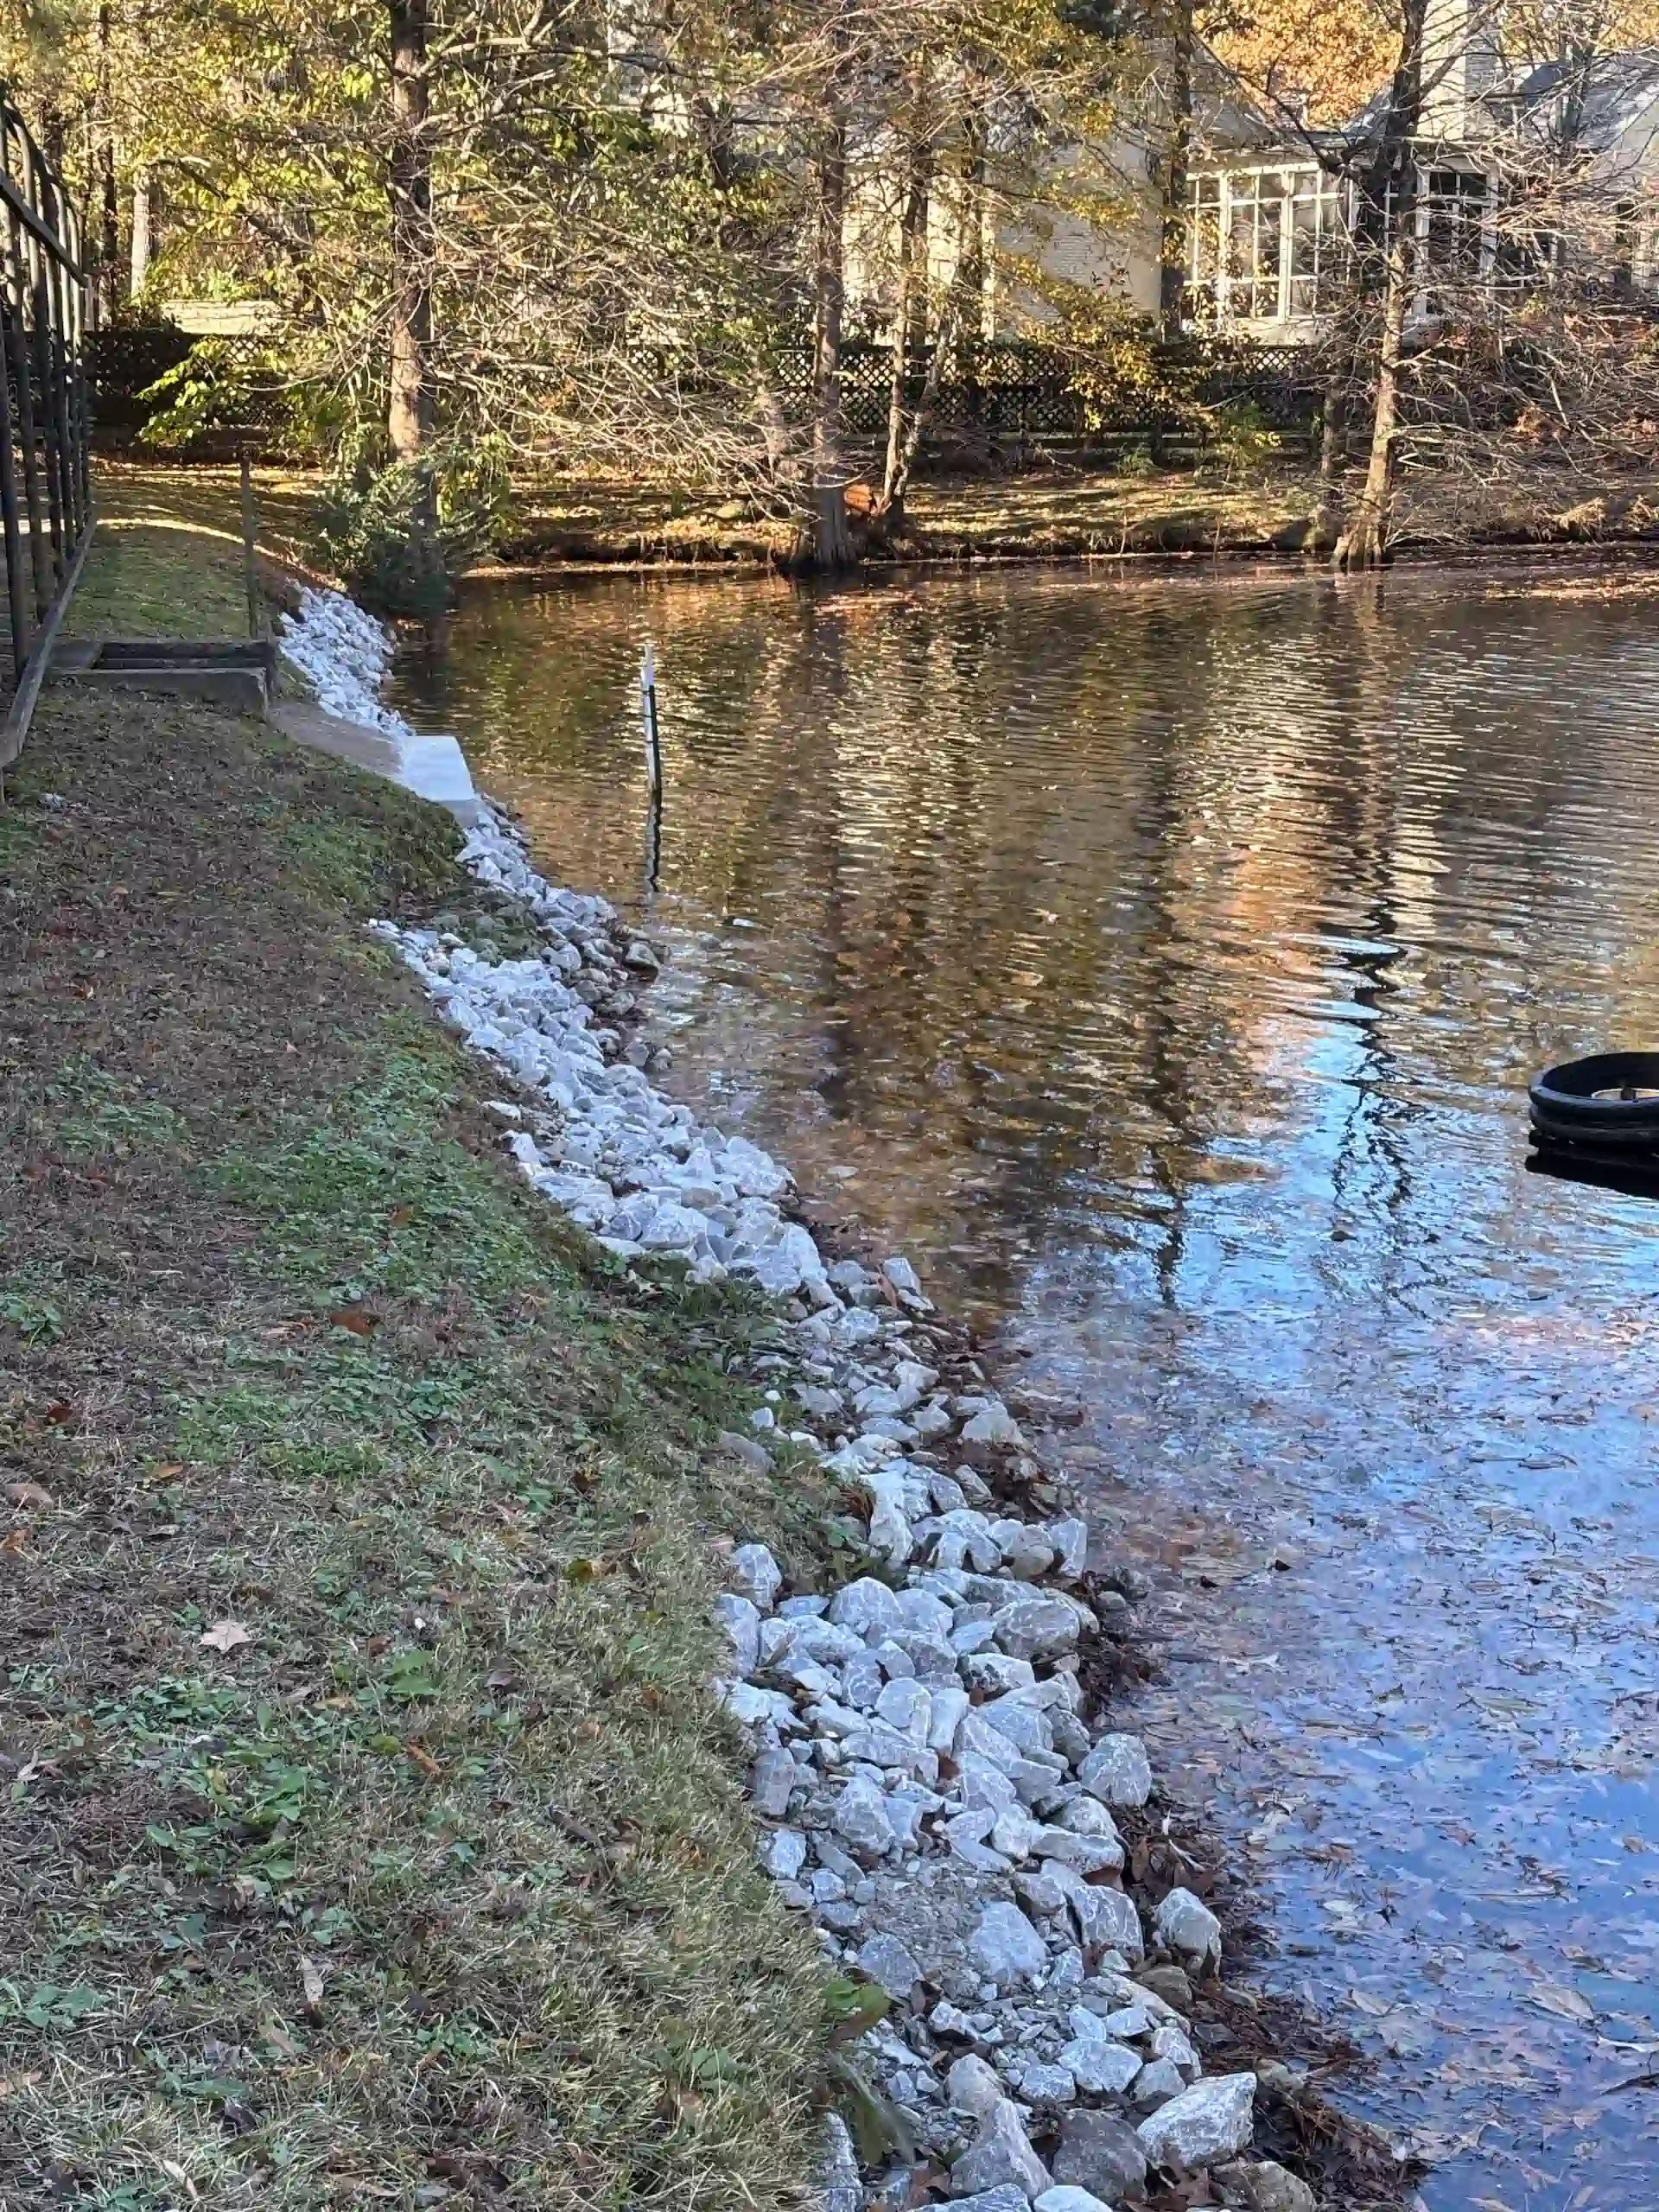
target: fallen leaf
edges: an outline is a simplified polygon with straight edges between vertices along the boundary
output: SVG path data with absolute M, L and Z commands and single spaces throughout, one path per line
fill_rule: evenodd
M 252 1632 L 242 1623 L 228 1618 L 212 1624 L 199 1638 L 200 1645 L 226 1655 L 254 1641 Z
M 334 1310 L 328 1314 L 328 1320 L 334 1325 L 362 1337 L 370 1336 L 379 1325 L 378 1318 L 356 1306 Z
M 407 1755 L 420 1770 L 430 1778 L 436 1779 L 442 1776 L 442 1770 L 440 1763 L 420 1745 L 411 1741 L 404 1744 L 404 1748 Z
M 54 1502 L 48 1491 L 36 1483 L 20 1482 L 10 1485 L 7 1495 L 13 1507 L 32 1510 L 50 1510 Z
M 1587 2024 L 1595 2019 L 1594 2007 L 1577 1990 L 1560 1985 L 1542 1984 L 1535 1986 L 1529 1993 L 1531 2002 L 1553 2014 Z
M 79 1419 L 79 1409 L 67 1400 L 61 1399 L 54 1402 L 46 1408 L 43 1418 L 48 1425 L 66 1425 Z
M 28 1532 L 25 1529 L 17 1529 L 10 1533 L 3 1540 L 0 1540 L 0 1554 L 15 1555 L 21 1554 L 26 1545 Z
M 305 2006 L 308 2012 L 314 2015 L 320 2010 L 325 1989 L 325 1974 L 316 1962 L 302 1954 L 299 1961 L 301 1978 Z

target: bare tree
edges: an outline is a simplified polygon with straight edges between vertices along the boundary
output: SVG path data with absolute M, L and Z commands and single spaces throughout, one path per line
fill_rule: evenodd
M 393 459 L 404 462 L 419 455 L 433 423 L 430 359 L 433 335 L 433 238 L 430 152 L 427 139 L 429 107 L 427 0 L 389 0 L 391 138 L 389 172 L 391 270 L 387 432 Z
M 1373 158 L 1361 175 L 1355 229 L 1355 268 L 1362 283 L 1381 267 L 1381 296 L 1366 471 L 1357 507 L 1338 539 L 1332 559 L 1340 569 L 1380 566 L 1385 554 L 1392 514 L 1400 423 L 1401 378 L 1406 322 L 1414 283 L 1418 129 L 1422 111 L 1426 0 L 1401 0 L 1401 47 Z

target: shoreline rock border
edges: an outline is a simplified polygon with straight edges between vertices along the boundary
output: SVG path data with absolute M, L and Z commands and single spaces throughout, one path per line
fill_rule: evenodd
M 766 1356 L 750 1433 L 721 1437 L 721 1446 L 766 1469 L 784 1438 L 839 1482 L 865 1532 L 868 1569 L 838 1587 L 792 1588 L 763 1546 L 735 1543 L 718 1611 L 732 1656 L 716 1691 L 747 1734 L 760 1858 L 786 1904 L 806 1916 L 869 2022 L 855 2047 L 895 2154 L 861 2166 L 844 2123 L 831 2115 L 819 2198 L 836 2212 L 917 2203 L 914 2180 L 968 2212 L 1090 2212 L 1142 2200 L 1149 2185 L 1207 2174 L 1214 2201 L 1257 2212 L 1313 2212 L 1314 2192 L 1272 2159 L 1251 2159 L 1256 2072 L 1207 2073 L 1190 2019 L 1192 1980 L 1218 1970 L 1224 1929 L 1200 1896 L 1176 1886 L 1145 1913 L 1125 1886 L 1126 1849 L 1116 1816 L 1139 1814 L 1155 1786 L 1144 1743 L 1112 1726 L 1090 1685 L 1090 1653 L 1128 1599 L 1090 1571 L 1090 1525 L 1075 1510 L 1032 1510 L 1042 1471 L 1018 1420 L 949 1336 L 907 1258 L 829 1260 L 796 1213 L 788 1170 L 741 1135 L 729 1135 L 653 1085 L 667 1058 L 632 1024 L 658 957 L 603 899 L 548 883 L 507 819 L 486 801 L 460 854 L 464 868 L 535 923 L 534 955 L 491 958 L 452 931 L 371 924 L 419 978 L 447 1025 L 539 1104 L 493 1102 L 505 1145 L 531 1185 L 618 1258 L 679 1259 L 699 1281 L 747 1277 L 776 1302 L 786 1349 Z M 281 642 L 336 710 L 397 734 L 408 728 L 378 698 L 390 650 L 378 624 L 336 594 L 308 593 Z

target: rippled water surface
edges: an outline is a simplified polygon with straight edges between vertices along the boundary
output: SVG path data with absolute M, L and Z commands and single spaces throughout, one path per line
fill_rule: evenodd
M 1087 1400 L 1074 1463 L 1160 1583 L 1172 1643 L 1142 1716 L 1179 1779 L 1248 1848 L 1274 1906 L 1274 1980 L 1331 2007 L 1379 2058 L 1368 2106 L 1439 2157 L 1423 2196 L 1433 2210 L 1659 2207 L 1659 1205 L 1526 1173 L 1523 1084 L 1532 1070 L 1580 1048 L 1659 1042 L 1659 595 L 1573 581 L 1392 578 L 1381 589 L 1027 573 L 808 594 L 761 583 L 620 581 L 469 604 L 445 669 L 404 679 L 416 718 L 461 732 L 480 782 L 521 810 L 546 868 L 650 913 L 678 956 L 659 993 L 677 1027 L 679 1087 L 791 1156 L 810 1194 L 909 1250 L 1039 1376 Z M 642 875 L 643 766 L 632 682 L 647 635 L 659 664 L 668 794 L 656 892 Z

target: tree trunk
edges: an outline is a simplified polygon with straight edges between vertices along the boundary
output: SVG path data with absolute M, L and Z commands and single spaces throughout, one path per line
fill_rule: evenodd
M 429 105 L 426 51 L 427 0 L 390 0 L 392 137 L 389 185 L 392 279 L 390 338 L 388 440 L 394 460 L 405 462 L 419 455 L 429 435 L 432 416 L 429 362 L 432 336 L 432 228 L 429 151 L 425 130 Z
M 130 296 L 137 300 L 144 287 L 151 255 L 151 177 L 148 168 L 139 169 L 135 175 L 132 190 L 132 215 L 130 246 Z
M 1365 480 L 1356 512 L 1337 541 L 1332 560 L 1339 569 L 1370 569 L 1381 565 L 1386 556 L 1393 510 L 1404 333 L 1411 292 L 1415 283 L 1416 144 L 1422 101 L 1423 39 L 1427 0 L 1404 0 L 1401 48 L 1376 156 L 1362 183 L 1356 244 L 1363 279 L 1364 257 L 1380 244 L 1382 250 L 1382 292 L 1377 330 L 1376 369 Z
M 814 442 L 812 461 L 813 532 L 810 559 L 817 568 L 832 573 L 852 566 L 855 557 L 845 502 L 847 472 L 842 449 L 838 375 L 844 306 L 843 238 L 847 171 L 845 113 L 835 104 L 821 138 L 817 163 L 819 192 L 815 275 L 816 324 Z
M 111 115 L 111 10 L 109 0 L 102 0 L 97 20 L 98 64 L 95 95 L 95 137 L 99 226 L 92 306 L 98 327 L 108 328 L 115 315 L 119 254 L 119 219 L 115 139 Z
M 1335 566 L 1346 570 L 1376 569 L 1385 562 L 1392 514 L 1401 363 L 1405 319 L 1413 278 L 1409 238 L 1403 220 L 1397 220 L 1389 251 L 1367 471 L 1359 501 L 1333 552 Z M 1409 207 L 1395 213 L 1409 219 Z
M 1179 340 L 1183 326 L 1188 248 L 1186 206 L 1193 99 L 1194 0 L 1173 0 L 1171 35 L 1170 131 L 1164 181 L 1160 251 L 1160 321 L 1162 338 L 1168 343 Z
M 1310 550 L 1332 552 L 1338 542 L 1343 469 L 1345 459 L 1350 385 L 1353 369 L 1353 350 L 1344 332 L 1339 328 L 1332 340 L 1332 352 L 1325 379 L 1321 414 L 1321 429 L 1317 499 L 1310 524 Z
M 988 164 L 988 132 L 982 80 L 971 85 L 963 118 L 958 248 L 953 289 L 958 302 L 958 340 L 962 343 L 964 428 L 976 432 L 982 411 L 977 372 L 977 351 L 984 334 L 986 276 L 984 243 L 985 188 Z
M 903 467 L 908 408 L 916 359 L 926 340 L 927 239 L 931 145 L 923 99 L 925 82 L 918 86 L 917 110 L 909 151 L 906 197 L 901 216 L 899 245 L 899 289 L 892 327 L 893 360 L 890 381 L 887 443 L 882 484 L 877 511 L 891 530 L 903 529 L 906 471 Z

